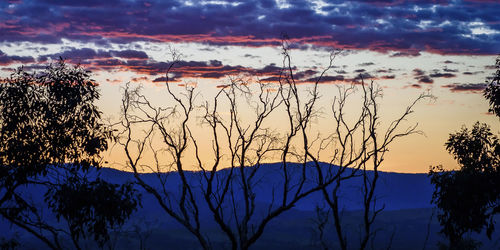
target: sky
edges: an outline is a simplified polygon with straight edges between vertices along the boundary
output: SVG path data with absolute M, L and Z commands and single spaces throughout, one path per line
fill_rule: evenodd
M 292 47 L 290 52 L 298 81 L 307 87 L 328 63 L 329 54 L 332 49 L 342 49 L 343 53 L 335 59 L 333 67 L 321 83 L 322 109 L 328 110 L 330 97 L 335 96 L 337 86 L 348 85 L 361 74 L 365 80 L 374 80 L 384 91 L 384 98 L 381 104 L 385 123 L 398 116 L 411 101 L 424 92 L 434 95 L 436 99 L 424 101 L 415 107 L 415 112 L 407 122 L 408 126 L 417 123 L 423 134 L 408 137 L 396 142 L 387 156 L 383 170 L 398 172 L 428 172 L 429 166 L 442 164 L 446 168 L 456 168 L 457 164 L 443 146 L 449 134 L 459 130 L 463 126 L 471 127 L 476 121 L 487 123 L 496 131 L 500 130 L 498 118 L 487 113 L 488 105 L 482 94 L 487 79 L 493 75 L 495 58 L 500 52 L 500 2 L 493 0 L 445 1 L 290 1 L 282 0 L 240 1 L 215 1 L 57 0 L 9 0 L 0 2 L 0 76 L 5 77 L 22 64 L 29 70 L 38 70 L 62 57 L 68 62 L 81 64 L 93 73 L 92 77 L 98 82 L 102 95 L 98 104 L 106 117 L 116 119 L 120 113 L 121 88 L 127 82 L 143 85 L 146 91 L 161 104 L 160 91 L 172 48 L 182 53 L 181 60 L 172 74 L 172 81 L 180 85 L 194 82 L 200 87 L 200 93 L 212 93 L 227 82 L 229 77 L 243 74 L 253 76 L 263 81 L 274 81 L 282 64 L 280 45 L 285 33 Z M 120 153 L 115 150 L 108 153 L 110 159 L 120 159 Z M 320 131 L 329 126 L 320 120 L 316 126 Z

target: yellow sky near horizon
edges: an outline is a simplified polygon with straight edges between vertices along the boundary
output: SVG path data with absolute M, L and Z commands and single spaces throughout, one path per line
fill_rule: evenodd
M 413 68 L 421 68 L 428 71 L 439 62 L 445 61 L 451 57 L 429 54 L 425 54 L 423 61 L 428 60 L 429 64 L 415 65 L 404 65 L 392 61 L 386 56 L 370 52 L 366 52 L 373 60 L 387 68 L 400 66 L 399 73 L 396 79 L 380 79 L 375 82 L 383 88 L 383 97 L 380 103 L 380 107 L 383 126 L 394 119 L 420 94 L 424 92 L 430 93 L 437 98 L 424 100 L 415 107 L 415 111 L 406 122 L 403 127 L 418 124 L 418 128 L 423 134 L 416 134 L 402 138 L 392 144 L 381 169 L 382 171 L 412 173 L 427 173 L 430 166 L 441 165 L 449 169 L 458 168 L 457 162 L 446 151 L 444 145 L 450 133 L 456 132 L 463 126 L 470 127 L 477 121 L 489 124 L 494 131 L 499 129 L 497 117 L 487 114 L 488 104 L 480 92 L 452 91 L 442 86 L 447 84 L 459 82 L 472 82 L 470 76 L 464 76 L 460 75 L 453 79 L 442 78 L 436 79 L 433 84 L 425 85 L 420 89 L 409 87 L 409 83 L 414 82 Z M 320 132 L 331 126 L 330 114 L 330 106 L 337 91 L 337 84 L 320 84 L 320 108 L 325 116 L 315 122 L 314 127 Z M 101 87 L 103 97 L 99 103 L 105 114 L 114 118 L 119 117 L 120 88 L 124 85 L 104 83 Z M 218 80 L 192 79 L 184 79 L 189 82 L 197 82 L 198 101 L 209 99 L 218 89 L 214 87 L 224 81 Z M 160 84 L 143 81 L 144 93 L 159 105 L 169 97 Z M 469 61 L 468 65 L 462 64 L 456 67 L 470 68 L 476 62 L 478 68 L 482 68 L 494 62 L 494 57 L 482 56 L 484 57 L 452 57 L 452 60 Z M 356 68 L 360 62 L 358 56 L 364 52 L 359 52 L 352 55 L 337 58 L 335 64 L 349 63 L 351 68 Z M 296 55 L 292 54 L 292 60 L 301 66 L 312 58 L 307 58 L 302 61 L 304 51 L 296 51 Z M 123 159 L 123 154 L 116 147 L 108 155 L 109 159 Z M 325 60 L 324 54 L 313 60 L 317 61 Z M 95 79 L 104 78 L 107 74 L 102 74 Z M 475 83 L 484 81 L 485 77 L 478 79 Z M 187 157 L 186 162 L 194 161 L 194 159 Z M 122 82 L 126 82 L 127 77 L 121 77 Z M 298 88 L 308 88 L 307 84 Z M 410 57 L 406 63 L 413 62 Z M 110 160 L 110 162 L 118 162 L 121 160 Z M 118 169 L 124 165 L 117 164 Z M 416 63 L 422 59 L 415 59 Z M 397 57 L 397 61 L 403 60 Z M 183 87 L 173 87 L 179 89 Z M 202 126 L 198 124 L 193 126 Z
M 444 145 L 450 133 L 456 132 L 463 126 L 470 127 L 477 121 L 489 124 L 494 132 L 500 132 L 499 119 L 492 115 L 487 114 L 488 104 L 480 91 L 455 88 L 453 86 L 483 83 L 494 71 L 491 67 L 495 61 L 495 56 L 459 56 L 441 55 L 423 52 L 418 57 L 393 57 L 388 54 L 362 50 L 348 51 L 335 59 L 333 68 L 326 73 L 332 77 L 344 71 L 346 76 L 355 76 L 360 68 L 378 77 L 375 81 L 384 91 L 380 104 L 382 128 L 394 119 L 421 93 L 429 93 L 437 98 L 425 100 L 415 106 L 415 111 L 405 123 L 404 127 L 418 123 L 418 129 L 424 134 L 407 136 L 393 143 L 381 169 L 383 171 L 411 173 L 426 173 L 431 165 L 442 165 L 450 170 L 457 167 L 455 160 L 446 152 Z M 101 98 L 97 104 L 103 112 L 105 118 L 116 122 L 121 118 L 120 109 L 123 87 L 126 82 L 131 82 L 132 86 L 143 85 L 143 93 L 158 106 L 166 107 L 172 104 L 161 82 L 152 82 L 155 76 L 129 71 L 111 69 L 94 71 L 92 77 L 100 84 Z M 239 65 L 246 68 L 262 68 L 268 65 L 281 66 L 282 60 L 280 48 L 264 47 L 257 48 L 236 46 L 230 46 L 207 51 L 205 45 L 193 43 L 175 43 L 174 48 L 182 53 L 182 61 L 199 61 L 218 60 L 224 65 Z M 351 84 L 347 82 L 334 82 L 320 85 L 319 91 L 321 98 L 318 104 L 318 110 L 322 111 L 322 116 L 313 123 L 314 133 L 321 132 L 325 137 L 331 127 L 331 116 L 330 107 L 334 97 L 337 93 L 337 86 Z M 310 69 L 321 70 L 328 62 L 329 51 L 310 48 L 303 50 L 291 50 L 292 64 L 297 67 L 297 71 Z M 201 104 L 205 100 L 210 100 L 217 91 L 216 86 L 227 83 L 228 79 L 184 78 L 181 82 L 196 83 L 197 103 Z M 170 45 L 158 43 L 141 43 L 142 49 L 153 61 L 168 61 Z M 105 154 L 105 159 L 109 162 L 108 166 L 126 170 L 123 164 L 124 157 L 123 150 L 116 146 Z M 198 135 L 204 136 L 204 128 L 200 124 L 199 115 L 194 115 L 192 127 Z M 436 74 L 431 84 L 419 82 L 418 69 L 428 75 Z M 206 137 L 203 144 L 210 149 L 211 137 Z M 194 165 L 194 159 L 186 156 L 187 165 Z M 12 47 L 7 48 L 0 46 L 1 50 L 11 54 Z M 454 77 L 445 77 L 444 72 L 453 72 Z M 312 85 L 302 84 L 298 87 L 304 90 Z M 145 162 L 152 162 L 151 154 L 146 156 Z M 5 77 L 10 73 L 4 69 L 0 74 Z M 362 103 L 353 98 L 353 107 Z M 383 79 L 382 75 L 392 75 L 395 77 Z M 205 157 L 210 160 L 211 156 L 208 152 Z M 61 48 L 53 48 L 49 51 L 57 51 Z M 254 84 L 259 77 L 253 76 Z M 177 91 L 183 87 L 173 86 Z M 131 43 L 130 48 L 138 45 Z

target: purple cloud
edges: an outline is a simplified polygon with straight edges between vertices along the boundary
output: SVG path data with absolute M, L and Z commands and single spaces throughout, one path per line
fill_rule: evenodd
M 456 75 L 451 73 L 442 73 L 436 72 L 429 75 L 429 76 L 433 78 L 451 78 L 456 77 Z
M 310 78 L 304 81 L 307 82 L 314 82 L 325 83 L 329 82 L 342 81 L 346 80 L 343 75 L 337 75 L 335 76 L 324 76 L 320 78 L 321 77 L 316 77 Z
M 49 59 L 57 60 L 60 58 L 71 61 L 72 62 L 79 63 L 86 60 L 92 59 L 111 58 L 111 54 L 106 51 L 97 51 L 93 49 L 89 48 L 83 48 L 79 49 L 75 48 L 71 48 L 69 49 L 58 53 L 47 55 L 43 55 L 38 57 L 38 61 L 43 62 L 47 61 Z
M 434 81 L 431 77 L 425 74 L 425 71 L 417 68 L 413 70 L 414 76 L 415 76 L 414 79 L 418 80 L 419 83 L 432 84 Z
M 453 84 L 444 85 L 441 87 L 446 88 L 447 88 L 452 92 L 463 92 L 478 93 L 482 93 L 485 88 L 486 88 L 487 84 L 483 83 L 476 83 L 478 84 L 470 83 L 464 83 L 466 84 L 459 83 L 455 83 Z
M 34 58 L 30 56 L 14 56 L 16 55 L 10 56 L 6 54 L 0 50 L 0 65 L 8 65 L 14 63 L 21 63 L 23 64 L 30 63 L 34 62 Z
M 467 71 L 462 73 L 465 75 L 474 75 L 484 73 L 484 71 L 475 71 L 473 72 Z
M 64 39 L 102 44 L 113 43 L 127 43 L 131 41 L 198 42 L 214 45 L 273 46 L 280 45 L 282 32 L 286 32 L 293 43 L 319 46 L 336 47 L 351 49 L 365 49 L 382 52 L 397 51 L 390 56 L 418 56 L 421 51 L 443 54 L 496 54 L 500 49 L 500 33 L 475 34 L 471 25 L 473 22 L 494 31 L 500 31 L 497 11 L 500 7 L 500 2 L 496 1 L 483 2 L 465 1 L 450 2 L 446 1 L 359 1 L 345 2 L 341 5 L 328 5 L 321 8 L 323 14 L 317 13 L 309 2 L 304 0 L 290 1 L 288 8 L 279 8 L 274 1 L 264 0 L 222 4 L 217 2 L 195 3 L 188 5 L 181 1 L 167 0 L 153 0 L 149 1 L 137 0 L 128 1 L 122 0 L 99 1 L 59 0 L 55 1 L 41 0 L 42 1 L 0 2 L 0 35 L 0 41 L 7 42 L 30 41 L 44 43 L 59 43 Z M 144 55 L 123 53 L 121 58 L 145 58 Z
M 111 54 L 116 57 L 118 57 L 130 59 L 147 59 L 148 57 L 148 56 L 144 51 L 128 50 L 123 50 L 121 51 L 111 51 Z

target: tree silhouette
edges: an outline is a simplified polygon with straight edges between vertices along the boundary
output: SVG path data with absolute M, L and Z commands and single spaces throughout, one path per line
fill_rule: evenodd
M 101 166 L 100 153 L 107 149 L 111 131 L 101 122 L 100 112 L 94 104 L 99 97 L 96 83 L 89 78 L 89 72 L 79 66 L 69 67 L 61 60 L 57 64 L 48 66 L 43 72 L 30 74 L 21 68 L 0 83 L 0 214 L 9 221 L 37 237 L 54 250 L 70 247 L 60 242 L 69 234 L 76 248 L 80 248 L 78 241 L 80 237 L 93 236 L 101 247 L 108 238 L 108 227 L 122 224 L 136 208 L 138 201 L 130 183 L 121 186 L 105 182 L 98 177 L 92 177 L 90 173 Z M 45 201 L 58 220 L 64 219 L 69 227 L 69 232 L 59 223 L 52 223 L 41 205 Z
M 431 167 L 429 174 L 431 178 L 431 183 L 435 185 L 432 201 L 440 210 L 438 219 L 442 227 L 441 232 L 449 239 L 449 249 L 468 249 L 472 247 L 477 247 L 477 242 L 462 237 L 466 232 L 481 232 L 484 228 L 490 240 L 495 227 L 494 215 L 500 212 L 500 141 L 487 124 L 476 122 L 471 130 L 464 127 L 459 131 L 450 135 L 445 145 L 447 150 L 458 162 L 460 169 L 453 171 L 445 171 L 442 166 Z M 497 70 L 493 79 L 485 90 L 485 96 L 490 102 L 490 111 L 500 117 L 499 109 L 500 99 L 500 89 L 498 84 L 500 73 L 500 59 L 496 59 Z
M 335 123 L 333 125 L 336 129 L 334 136 L 337 146 L 329 162 L 340 167 L 338 171 L 328 173 L 328 175 L 335 175 L 335 180 L 330 187 L 322 187 L 323 196 L 329 208 L 326 215 L 331 213 L 333 217 L 333 223 L 337 236 L 339 249 L 353 248 L 353 244 L 348 244 L 346 235 L 343 229 L 341 210 L 342 201 L 339 196 L 344 181 L 351 178 L 361 178 L 362 201 L 363 209 L 359 248 L 365 249 L 370 240 L 374 239 L 375 233 L 372 227 L 378 214 L 384 209 L 384 205 L 377 202 L 376 190 L 380 169 L 391 144 L 399 138 L 411 135 L 419 132 L 416 124 L 402 129 L 401 127 L 404 122 L 414 111 L 414 106 L 420 101 L 431 96 L 427 94 L 422 94 L 409 104 L 399 117 L 392 121 L 385 130 L 381 130 L 379 100 L 382 95 L 382 90 L 375 85 L 373 81 L 367 84 L 360 78 L 363 104 L 360 108 L 360 116 L 348 123 L 346 108 L 349 98 L 356 90 L 355 86 L 348 88 L 339 88 L 339 95 L 335 98 L 332 108 L 333 115 Z
M 495 67 L 496 65 L 496 71 L 493 76 L 492 80 L 488 83 L 487 87 L 485 90 L 484 95 L 489 102 L 490 106 L 489 112 L 491 112 L 495 114 L 500 117 L 500 55 L 496 60 Z
M 331 53 L 328 64 L 314 83 L 301 88 L 294 72 L 287 42 L 283 42 L 283 64 L 277 82 L 257 81 L 256 85 L 241 77 L 230 77 L 229 83 L 221 87 L 212 99 L 196 104 L 197 91 L 193 85 L 185 84 L 179 94 L 169 81 L 169 76 L 179 59 L 176 52 L 166 74 L 166 95 L 175 104 L 167 106 L 156 106 L 137 88 L 125 87 L 122 103 L 123 118 L 119 125 L 118 143 L 123 146 L 127 159 L 127 164 L 133 171 L 138 184 L 154 197 L 167 214 L 181 224 L 196 237 L 202 248 L 209 249 L 214 247 L 203 227 L 201 208 L 207 207 L 214 220 L 225 235 L 232 249 L 248 249 L 260 238 L 269 222 L 295 206 L 298 202 L 314 192 L 323 191 L 328 196 L 328 187 L 354 177 L 364 178 L 365 192 L 364 202 L 367 207 L 365 218 L 366 243 L 373 235 L 369 230 L 378 212 L 372 213 L 376 199 L 374 192 L 376 180 L 365 175 L 370 167 L 367 162 L 373 160 L 376 167 L 380 166 L 388 145 L 395 139 L 415 132 L 415 126 L 398 133 L 398 128 L 407 115 L 413 112 L 411 105 L 400 119 L 393 122 L 378 145 L 376 129 L 379 125 L 377 111 L 377 101 L 381 91 L 372 84 L 360 82 L 364 95 L 359 121 L 352 127 L 347 125 L 344 104 L 355 88 L 339 89 L 340 98 L 334 100 L 333 115 L 335 119 L 334 134 L 323 136 L 310 130 L 321 111 L 318 102 L 320 98 L 319 86 L 325 73 L 332 68 L 337 52 Z M 194 159 L 199 179 L 191 180 L 186 178 L 186 159 Z M 156 173 L 157 183 L 148 183 L 140 173 L 146 169 Z M 265 188 L 268 195 L 267 205 L 259 204 L 256 190 Z M 191 127 L 201 123 L 208 130 L 198 139 Z M 268 159 L 279 159 L 276 170 L 263 163 Z M 212 148 L 201 148 L 200 143 L 208 138 L 211 142 Z M 280 118 L 279 123 L 286 129 L 276 130 L 276 117 Z M 211 161 L 204 160 L 201 153 L 211 153 Z M 153 163 L 144 159 L 148 152 L 153 156 Z M 195 112 L 201 112 L 200 120 L 196 121 Z M 329 160 L 320 160 L 321 155 L 328 155 Z M 175 187 L 168 183 L 176 183 Z
M 476 123 L 470 131 L 466 128 L 450 136 L 446 145 L 447 150 L 453 155 L 460 165 L 460 170 L 454 171 L 444 171 L 441 166 L 432 168 L 430 172 L 431 181 L 436 187 L 432 200 L 442 212 L 437 216 L 443 227 L 442 231 L 449 239 L 449 247 L 454 250 L 464 243 L 462 238 L 465 233 L 471 231 L 480 232 L 485 228 L 489 238 L 494 230 L 493 215 L 500 212 L 500 205 L 499 201 L 500 193 L 500 176 L 499 172 L 500 160 L 500 143 L 497 137 L 491 133 L 491 129 L 485 124 Z
M 321 170 L 318 164 L 312 168 L 307 164 L 312 155 L 307 127 L 312 123 L 319 94 L 317 89 L 320 79 L 315 83 L 306 102 L 302 101 L 295 82 L 288 52 L 284 49 L 284 67 L 280 74 L 280 83 L 259 83 L 255 95 L 251 90 L 248 82 L 240 78 L 231 78 L 229 84 L 220 89 L 212 101 L 203 103 L 199 108 L 202 114 L 202 122 L 208 126 L 212 143 L 213 163 L 205 162 L 201 159 L 199 141 L 192 133 L 189 122 L 194 119 L 195 102 L 195 88 L 186 85 L 183 94 L 176 94 L 168 81 L 170 70 L 176 65 L 178 58 L 176 53 L 166 73 L 166 85 L 167 95 L 175 102 L 175 106 L 163 107 L 156 107 L 137 89 L 125 88 L 122 107 L 123 117 L 118 141 L 124 148 L 128 159 L 127 163 L 134 172 L 138 184 L 155 197 L 166 213 L 180 223 L 194 235 L 204 249 L 212 248 L 210 239 L 202 229 L 200 210 L 202 205 L 207 207 L 220 229 L 227 237 L 232 249 L 247 249 L 257 241 L 270 221 L 291 208 L 301 199 L 329 184 L 334 180 L 329 176 L 316 179 L 317 183 L 309 186 L 311 170 Z M 265 168 L 263 162 L 274 153 L 279 154 L 281 161 L 279 180 L 264 179 Z M 267 125 L 278 110 L 285 112 L 290 130 L 284 135 L 275 132 Z M 272 198 L 269 205 L 264 207 L 257 205 L 255 189 L 261 188 L 262 183 L 272 184 Z M 200 176 L 200 181 L 186 179 L 185 161 L 186 157 L 195 158 Z M 148 170 L 157 173 L 159 188 L 145 181 L 139 173 L 145 164 Z M 149 146 L 152 150 L 156 165 L 141 162 L 145 151 Z M 157 133 L 164 145 L 160 150 L 155 150 L 151 138 Z M 248 123 L 243 110 L 246 107 L 252 107 L 254 114 Z M 167 162 L 160 162 L 157 157 L 160 152 L 167 152 L 170 157 Z M 180 182 L 179 189 L 172 189 L 167 186 L 175 177 Z M 322 74 L 331 68 L 336 54 L 331 54 L 330 63 Z M 227 165 L 223 165 L 222 157 L 230 158 Z M 170 170 L 176 170 L 165 177 L 163 173 Z M 299 164 L 289 164 L 292 160 Z M 187 157 L 187 151 L 193 153 Z M 195 198 L 202 196 L 202 201 Z

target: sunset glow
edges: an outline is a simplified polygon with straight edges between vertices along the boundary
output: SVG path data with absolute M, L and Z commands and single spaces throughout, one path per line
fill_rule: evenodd
M 253 84 L 276 82 L 284 62 L 280 49 L 285 33 L 288 40 L 294 73 L 301 89 L 306 90 L 328 64 L 330 52 L 335 49 L 343 50 L 320 83 L 322 117 L 316 121 L 314 129 L 322 133 L 329 130 L 329 109 L 338 86 L 348 86 L 362 77 L 367 82 L 374 81 L 383 88 L 384 96 L 380 106 L 383 117 L 382 123 L 388 123 L 421 93 L 428 93 L 437 98 L 423 101 L 415 107 L 415 113 L 406 121 L 408 126 L 418 123 L 422 134 L 409 136 L 393 144 L 383 166 L 384 171 L 419 173 L 428 172 L 429 166 L 441 164 L 450 170 L 458 165 L 443 147 L 449 134 L 478 121 L 490 124 L 494 131 L 498 131 L 498 118 L 488 113 L 488 104 L 482 95 L 486 80 L 494 73 L 495 58 L 500 51 L 500 22 L 497 15 L 500 4 L 496 1 L 357 1 L 345 2 L 305 1 L 277 1 L 267 0 L 242 2 L 224 1 L 59 1 L 11 0 L 0 3 L 0 76 L 5 77 L 22 64 L 27 69 L 37 70 L 62 58 L 70 63 L 79 64 L 92 71 L 92 76 L 100 85 L 101 98 L 98 105 L 111 122 L 119 118 L 122 88 L 129 81 L 134 87 L 143 83 L 145 92 L 158 105 L 170 105 L 164 93 L 165 75 L 173 49 L 182 54 L 180 60 L 169 76 L 170 83 L 177 90 L 188 84 L 197 85 L 198 103 L 210 98 L 233 77 L 243 77 Z M 113 148 L 105 156 L 111 167 L 126 169 L 120 162 L 123 156 L 121 151 Z M 194 133 L 204 134 L 200 124 Z M 209 148 L 211 143 L 208 138 L 205 143 Z

